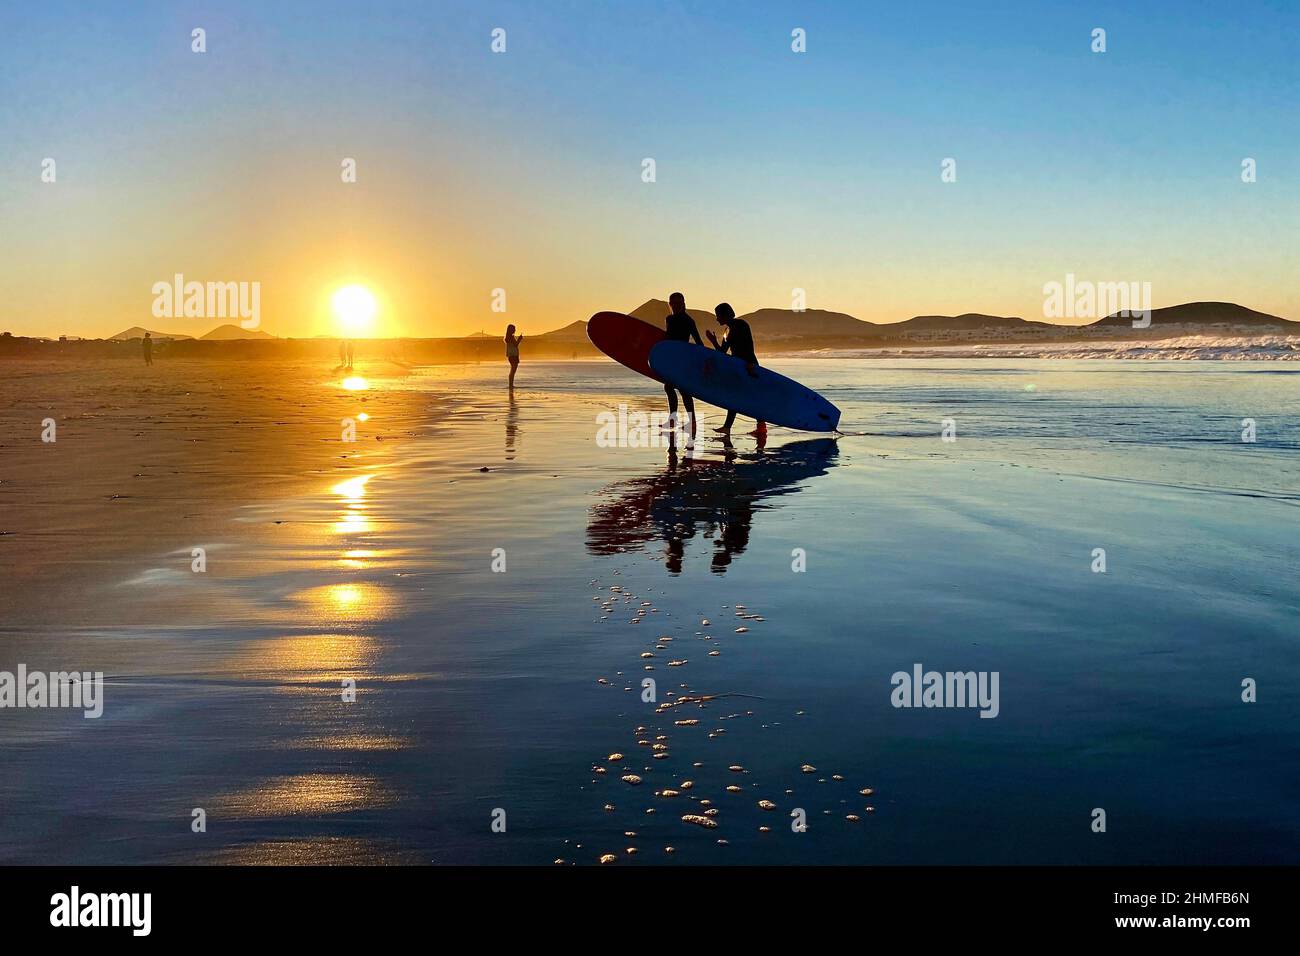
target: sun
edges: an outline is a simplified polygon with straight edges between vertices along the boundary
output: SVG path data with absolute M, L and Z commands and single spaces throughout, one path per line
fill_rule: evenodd
M 375 296 L 364 286 L 353 284 L 338 289 L 331 298 L 332 307 L 341 329 L 349 335 L 360 336 L 371 329 L 378 307 Z

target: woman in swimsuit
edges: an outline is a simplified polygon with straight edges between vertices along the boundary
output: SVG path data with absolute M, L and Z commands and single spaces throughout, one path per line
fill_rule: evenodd
M 519 345 L 524 337 L 522 334 L 515 336 L 516 325 L 508 324 L 504 337 L 506 357 L 510 364 L 509 383 L 509 388 L 513 389 L 515 377 L 519 363 Z

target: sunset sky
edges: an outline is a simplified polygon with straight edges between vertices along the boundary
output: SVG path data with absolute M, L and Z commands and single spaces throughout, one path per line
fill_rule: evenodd
M 792 287 L 806 288 L 809 304 L 880 322 L 964 310 L 1042 318 L 1042 286 L 1071 272 L 1086 280 L 1151 282 L 1156 306 L 1216 298 L 1300 320 L 1295 238 L 1300 215 L 1300 7 L 1290 3 L 1042 3 L 849 3 L 279 2 L 8 4 L 0 21 L 0 328 L 19 334 L 109 335 L 131 325 L 201 335 L 220 321 L 151 316 L 155 281 L 260 281 L 263 329 L 279 336 L 334 332 L 328 302 L 340 284 L 361 283 L 380 300 L 376 334 L 436 336 L 500 330 L 508 320 L 534 333 L 681 289 L 692 306 L 789 307 Z M 1108 53 L 1090 52 L 1092 28 L 1106 28 Z M 358 183 L 339 181 L 344 157 L 357 159 Z M 190 52 L 192 28 L 207 29 L 207 53 Z M 940 183 L 940 162 L 957 159 L 957 183 Z M 1258 161 L 1258 183 L 1240 181 L 1244 157 Z M 790 51 L 793 28 L 806 28 L 808 53 Z M 506 53 L 490 52 L 493 27 L 507 30 Z M 491 312 L 492 289 L 506 289 L 508 313 Z M 644 157 L 657 161 L 657 183 L 641 182 Z M 44 158 L 56 159 L 57 183 L 40 181 Z

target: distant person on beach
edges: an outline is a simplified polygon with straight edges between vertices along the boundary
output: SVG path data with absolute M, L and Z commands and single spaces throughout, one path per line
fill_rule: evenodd
M 340 340 L 339 345 L 339 368 L 345 368 L 347 365 L 347 347 L 346 340 Z
M 714 309 L 717 322 L 725 328 L 723 339 L 719 342 L 712 329 L 705 333 L 716 350 L 728 352 L 746 363 L 747 370 L 752 377 L 758 378 L 758 366 L 751 329 L 748 323 L 735 317 L 734 309 L 726 302 L 720 304 Z M 725 434 L 729 434 L 737 414 L 734 410 L 729 410 L 724 425 L 714 430 Z M 759 419 L 753 434 L 762 437 L 766 435 L 766 423 Z
M 516 325 L 509 324 L 504 335 L 505 351 L 506 357 L 510 365 L 510 369 L 508 381 L 508 387 L 512 390 L 519 363 L 519 345 L 525 337 L 521 334 L 515 335 Z
M 347 340 L 345 344 L 346 350 L 346 368 L 351 371 L 353 367 L 354 349 L 354 344 L 351 340 Z
M 153 365 L 152 352 L 153 345 L 150 332 L 146 331 L 142 341 L 142 345 L 144 361 L 147 366 Z
M 696 323 L 686 310 L 684 295 L 678 291 L 670 294 L 669 303 L 672 311 L 666 319 L 666 340 L 687 342 L 693 339 L 698 345 L 703 346 Z M 675 428 L 678 401 L 677 392 L 672 385 L 665 383 L 665 391 L 668 399 L 670 412 L 669 425 Z M 689 421 L 691 435 L 695 435 L 696 423 L 692 396 L 682 390 L 681 396 Z

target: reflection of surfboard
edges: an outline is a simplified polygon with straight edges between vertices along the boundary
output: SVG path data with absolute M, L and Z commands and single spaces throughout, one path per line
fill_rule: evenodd
M 786 377 L 760 366 L 756 369 L 757 377 L 750 375 L 744 361 L 716 350 L 678 341 L 664 341 L 651 348 L 650 365 L 668 383 L 711 404 L 777 425 L 816 432 L 834 431 L 840 418 L 840 410 L 812 390 Z
M 587 324 L 587 335 L 594 345 L 608 356 L 627 367 L 657 381 L 664 382 L 663 378 L 652 369 L 648 360 L 650 351 L 655 345 L 664 340 L 665 331 L 626 314 L 606 311 L 593 315 Z
M 615 555 L 661 542 L 659 550 L 671 574 L 680 573 L 688 543 L 698 536 L 712 539 L 711 569 L 720 575 L 748 547 L 753 525 L 762 522 L 756 516 L 775 505 L 775 499 L 800 492 L 810 481 L 828 473 L 837 463 L 838 449 L 835 439 L 818 437 L 789 443 L 773 451 L 741 456 L 729 461 L 670 458 L 667 471 L 612 484 L 598 492 L 589 512 L 586 545 L 590 554 Z

